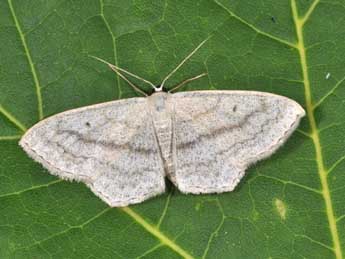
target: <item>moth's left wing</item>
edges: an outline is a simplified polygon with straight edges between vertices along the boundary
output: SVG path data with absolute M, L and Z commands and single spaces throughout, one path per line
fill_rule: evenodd
M 303 108 L 296 102 L 285 97 L 267 93 L 248 91 L 197 91 L 193 92 L 180 92 L 172 95 L 172 100 L 175 112 L 174 119 L 174 155 L 175 173 L 169 177 L 181 191 L 187 193 L 208 193 L 232 191 L 243 176 L 247 167 L 251 164 L 268 156 L 277 150 L 290 135 L 298 125 L 300 120 L 305 114 Z
M 34 159 L 39 162 L 53 174 L 65 179 L 84 182 L 92 191 L 111 206 L 115 207 L 138 203 L 164 192 L 165 187 L 163 163 L 161 160 L 153 129 L 151 116 L 147 104 L 147 98 L 131 98 L 89 106 L 68 111 L 50 117 L 40 122 L 27 131 L 20 141 L 20 146 Z

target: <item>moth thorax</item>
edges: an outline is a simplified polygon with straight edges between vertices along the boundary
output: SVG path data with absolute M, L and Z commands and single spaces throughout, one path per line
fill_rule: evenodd
M 171 96 L 167 93 L 161 92 L 157 92 L 150 96 L 150 100 L 149 100 L 151 111 L 153 124 L 156 137 L 162 159 L 164 163 L 165 170 L 170 172 L 172 169 L 172 139 L 173 131 L 172 133 L 173 128 L 172 115 L 173 111 L 171 107 L 171 103 L 169 97 Z

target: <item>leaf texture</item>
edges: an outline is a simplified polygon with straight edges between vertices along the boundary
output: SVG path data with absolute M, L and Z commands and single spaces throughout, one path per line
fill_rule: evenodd
M 51 0 L 39 1 L 5 0 L 0 2 L 0 163 L 0 258 L 338 258 L 345 258 L 345 129 L 344 125 L 345 115 L 345 36 L 344 2 L 339 0 L 315 1 L 289 0 L 285 1 L 193 0 L 135 0 L 125 1 L 107 0 L 65 1 Z M 205 72 L 209 75 L 188 85 L 184 90 L 209 89 L 234 89 L 267 91 L 287 96 L 299 102 L 308 112 L 299 129 L 279 152 L 248 170 L 247 176 L 234 192 L 217 195 L 183 195 L 171 186 L 166 194 L 138 205 L 120 209 L 109 208 L 82 184 L 62 181 L 50 175 L 38 164 L 27 157 L 18 145 L 19 138 L 28 128 L 45 117 L 73 108 L 113 100 L 136 96 L 135 92 L 102 64 L 88 57 L 93 54 L 158 84 L 167 73 L 198 44 L 209 36 L 210 41 L 166 84 L 172 86 L 186 78 Z

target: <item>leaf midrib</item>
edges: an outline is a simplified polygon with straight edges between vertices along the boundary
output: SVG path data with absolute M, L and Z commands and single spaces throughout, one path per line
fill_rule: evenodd
M 327 175 L 327 170 L 324 164 L 324 160 L 317 126 L 315 118 L 311 93 L 311 89 L 308 70 L 308 66 L 304 38 L 303 29 L 306 22 L 319 2 L 319 0 L 315 0 L 304 17 L 300 18 L 297 11 L 296 0 L 291 0 L 291 7 L 298 41 L 297 46 L 299 54 L 304 83 L 307 115 L 311 129 L 310 135 L 314 145 L 316 155 L 316 159 L 319 177 L 321 182 L 322 190 L 322 195 L 324 199 L 328 221 L 333 242 L 335 255 L 337 259 L 342 259 L 342 251 L 334 212 L 329 187 Z

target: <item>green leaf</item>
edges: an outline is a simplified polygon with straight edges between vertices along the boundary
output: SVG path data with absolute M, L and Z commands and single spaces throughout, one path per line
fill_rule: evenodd
M 343 1 L 293 0 L 282 1 L 200 0 L 165 1 L 155 0 L 102 0 L 68 1 L 48 0 L 44 1 L 2 0 L 0 6 L 0 258 L 223 258 L 345 258 L 345 137 L 345 90 L 345 25 Z M 184 79 L 207 71 L 209 76 L 187 85 L 184 90 L 201 89 L 238 89 L 267 91 L 287 96 L 301 103 L 308 112 L 299 129 L 276 154 L 252 167 L 245 178 L 234 192 L 215 195 L 183 195 L 171 186 L 166 194 L 139 205 L 121 209 L 110 208 L 95 196 L 83 184 L 67 182 L 52 176 L 38 164 L 31 160 L 18 146 L 18 140 L 25 130 L 43 118 L 69 109 L 111 100 L 136 96 L 135 92 L 104 65 L 88 57 L 93 54 L 158 84 L 192 49 L 208 36 L 212 37 L 193 58 L 181 68 L 167 84 L 171 86 Z

